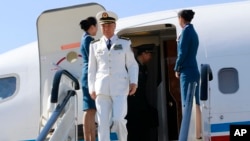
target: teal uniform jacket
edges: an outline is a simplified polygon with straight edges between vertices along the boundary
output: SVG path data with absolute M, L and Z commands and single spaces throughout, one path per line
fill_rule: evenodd
M 82 76 L 82 83 L 83 99 L 83 110 L 85 110 L 95 108 L 95 104 L 94 100 L 92 100 L 88 91 L 88 70 L 89 54 L 89 46 L 91 42 L 91 41 L 95 40 L 87 33 L 85 33 L 82 38 L 81 43 L 81 52 L 83 61 Z
M 196 58 L 199 42 L 198 36 L 192 24 L 187 24 L 183 29 L 181 35 L 179 36 L 178 43 L 178 54 L 175 67 L 174 70 L 178 72 L 180 72 L 180 79 L 181 87 L 182 103 L 184 106 L 185 102 L 188 89 L 188 84 L 192 82 L 197 82 L 196 92 L 195 94 L 196 100 L 196 104 L 200 105 L 199 104 L 199 79 L 200 75 L 199 73 L 198 66 Z
M 87 78 L 88 74 L 88 66 L 89 58 L 88 60 L 89 54 L 89 48 L 90 42 L 94 40 L 88 33 L 85 33 L 82 38 L 81 43 L 81 52 L 83 61 L 82 76 L 83 76 L 82 79 L 82 86 L 87 87 L 88 87 L 87 79 L 89 78 Z

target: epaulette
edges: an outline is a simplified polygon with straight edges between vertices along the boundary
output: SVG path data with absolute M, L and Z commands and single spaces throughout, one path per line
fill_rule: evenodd
M 119 36 L 120 39 L 129 40 L 131 40 L 129 38 L 125 37 Z
M 96 42 L 101 40 L 99 39 L 91 41 L 91 45 L 92 44 Z

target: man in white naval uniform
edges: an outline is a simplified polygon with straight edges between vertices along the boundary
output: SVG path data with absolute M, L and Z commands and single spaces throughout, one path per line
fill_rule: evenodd
M 98 141 L 110 141 L 110 122 L 112 119 L 112 128 L 111 130 L 116 132 L 118 137 L 119 141 L 127 141 L 127 136 L 126 121 L 125 117 L 127 113 L 127 96 L 135 93 L 137 87 L 138 75 L 138 65 L 136 61 L 132 50 L 130 46 L 131 44 L 131 40 L 125 38 L 121 38 L 114 34 L 116 26 L 117 15 L 110 11 L 101 11 L 96 16 L 99 21 L 103 35 L 99 40 L 93 41 L 90 45 L 89 65 L 88 76 L 88 80 L 89 92 L 92 98 L 95 99 L 97 111 L 98 129 Z

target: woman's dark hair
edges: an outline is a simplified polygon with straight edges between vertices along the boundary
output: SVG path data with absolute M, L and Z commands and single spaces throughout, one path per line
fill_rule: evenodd
M 189 9 L 183 9 L 185 10 L 180 10 L 182 11 L 178 12 L 178 17 L 180 17 L 184 19 L 185 21 L 190 22 L 191 22 L 194 16 L 195 12 L 193 10 Z
M 89 17 L 85 19 L 80 22 L 80 26 L 82 30 L 87 31 L 90 27 L 92 25 L 96 26 L 97 22 L 96 18 L 94 17 Z

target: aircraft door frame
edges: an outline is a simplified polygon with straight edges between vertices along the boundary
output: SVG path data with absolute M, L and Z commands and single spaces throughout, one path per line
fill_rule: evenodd
M 66 70 L 72 74 L 81 84 L 82 66 L 82 59 L 80 50 L 80 46 L 81 38 L 84 32 L 81 29 L 79 24 L 81 20 L 90 16 L 95 17 L 98 12 L 106 9 L 102 5 L 95 3 L 84 4 L 78 5 L 55 9 L 45 11 L 38 17 L 37 22 L 38 44 L 39 50 L 40 64 L 41 90 L 40 88 L 41 98 L 40 103 L 41 111 L 40 115 L 47 118 L 49 116 L 48 112 L 49 108 L 48 102 L 50 101 L 49 96 L 50 98 L 52 84 L 54 76 L 57 71 L 62 69 Z M 78 111 L 83 111 L 82 110 L 82 93 L 81 89 L 77 91 L 78 99 Z M 97 35 L 94 37 L 97 39 L 101 37 L 101 33 L 98 29 Z M 78 118 L 81 119 L 82 117 L 82 113 L 78 112 Z M 82 123 L 82 120 L 78 120 L 79 122 L 78 124 Z
M 159 125 L 157 133 L 158 135 L 158 140 L 165 141 L 178 139 L 179 130 L 180 126 L 179 124 L 181 120 L 181 104 L 175 104 L 177 102 L 174 100 L 172 100 L 172 103 L 167 103 L 169 102 L 168 98 L 174 95 L 175 96 L 180 95 L 178 92 L 178 87 L 174 88 L 174 86 L 178 85 L 179 83 L 178 79 L 177 79 L 173 73 L 173 65 L 175 64 L 175 60 L 177 56 L 176 39 L 177 33 L 176 35 L 177 29 L 173 24 L 159 24 L 155 25 L 143 26 L 137 27 L 125 28 L 117 32 L 117 35 L 127 37 L 131 39 L 132 43 L 132 47 L 136 48 L 138 45 L 145 44 L 151 44 L 151 43 L 155 44 L 155 51 L 152 64 L 148 66 L 150 74 L 155 76 L 152 77 L 155 77 L 157 81 L 156 85 L 149 85 L 152 87 L 156 87 L 157 94 L 155 94 L 156 98 L 156 102 L 154 103 L 158 110 L 159 121 Z M 170 84 L 169 81 L 168 75 L 171 75 L 171 80 L 176 79 L 178 80 Z M 170 110 L 168 104 L 171 107 L 175 107 Z M 173 119 L 177 119 L 173 122 L 171 120 Z M 148 95 L 147 94 L 151 99 L 155 99 Z M 136 54 L 136 49 L 134 49 L 134 50 Z M 154 83 L 155 79 L 152 79 Z M 154 69 L 150 72 L 153 67 Z M 175 85 L 171 87 L 170 85 Z M 171 93 L 170 90 L 170 86 L 171 88 Z M 179 109 L 180 111 L 175 110 Z M 170 120 L 167 119 L 170 118 Z M 156 73 L 152 74 L 151 73 Z
M 206 140 L 210 140 L 210 136 L 211 126 L 210 127 L 211 122 L 210 119 L 211 117 L 210 112 L 211 114 L 210 108 L 211 106 L 210 101 L 211 103 L 210 92 L 210 88 L 209 81 L 211 81 L 213 80 L 213 76 L 212 71 L 209 64 L 201 64 L 201 69 L 200 73 L 201 77 L 200 86 L 200 99 L 202 104 L 201 109 L 202 107 L 202 120 L 203 136 L 205 139 Z

